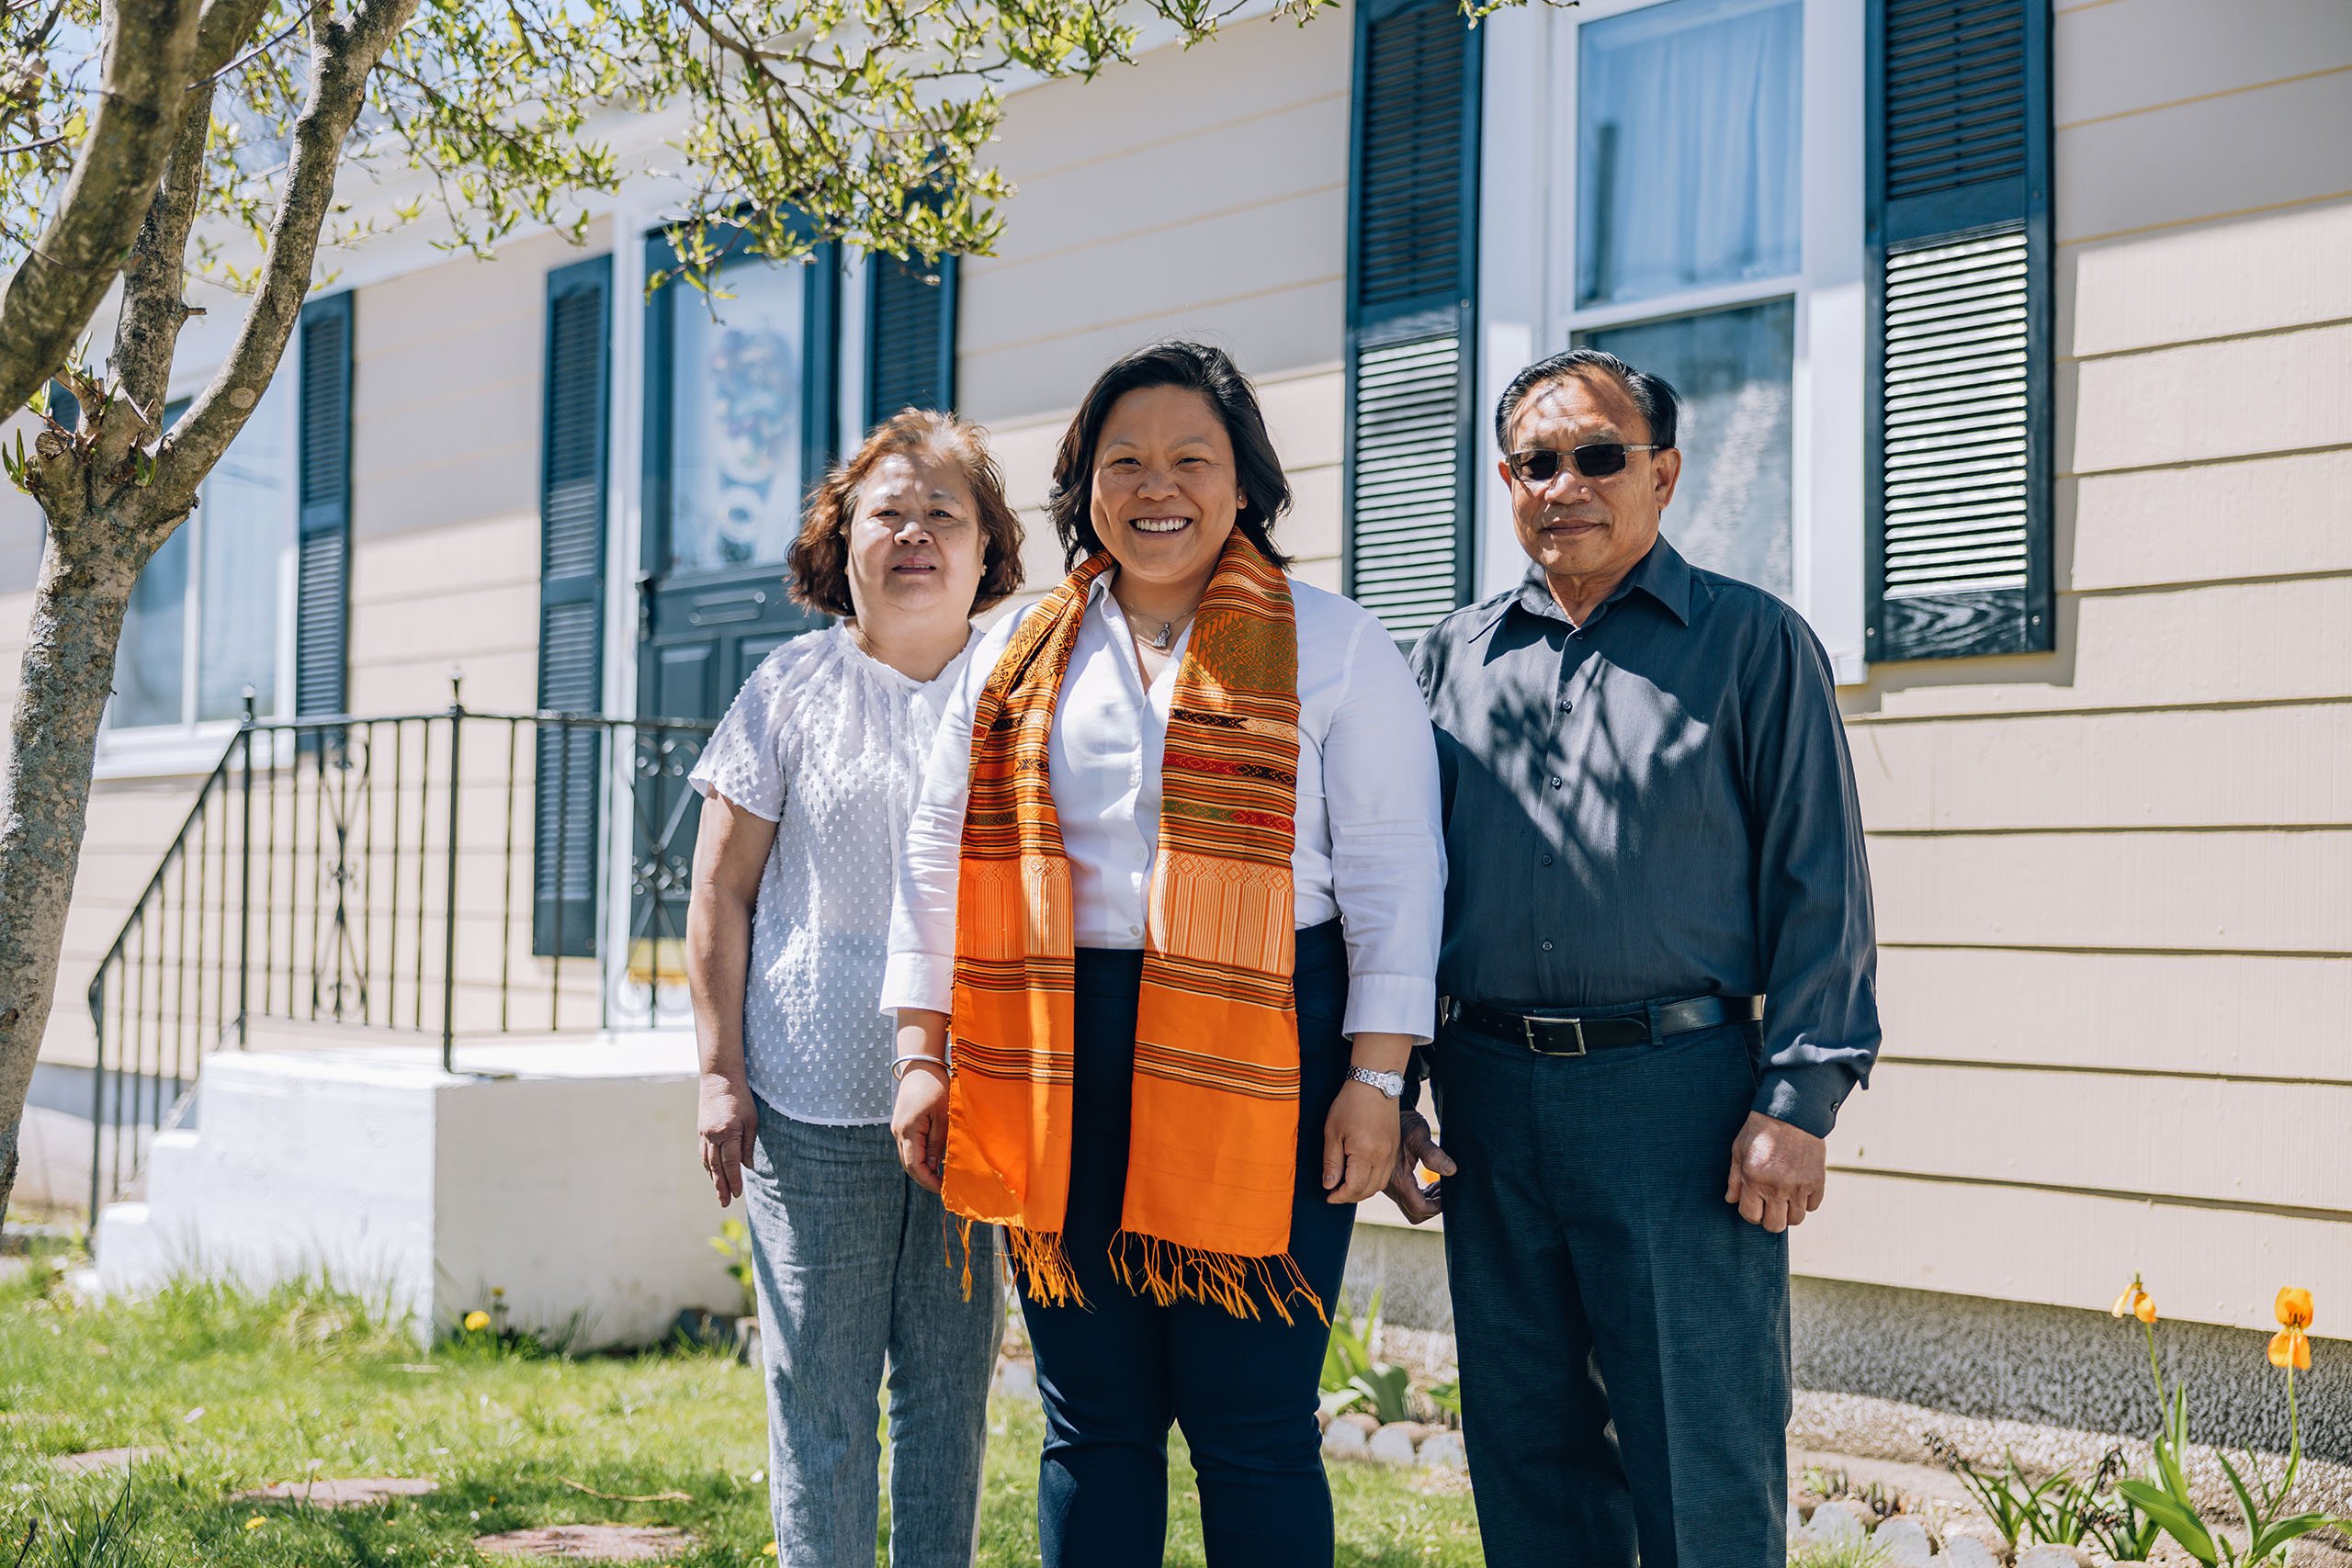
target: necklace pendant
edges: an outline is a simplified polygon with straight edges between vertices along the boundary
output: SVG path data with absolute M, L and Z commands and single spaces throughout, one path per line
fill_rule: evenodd
M 1159 652 L 1167 652 L 1171 647 L 1174 628 L 1171 622 L 1162 622 L 1157 634 L 1150 639 L 1152 648 Z

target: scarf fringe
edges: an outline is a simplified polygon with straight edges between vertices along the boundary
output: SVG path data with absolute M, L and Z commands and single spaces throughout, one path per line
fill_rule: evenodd
M 1058 1232 L 1039 1232 L 1008 1224 L 1001 1228 L 1007 1261 L 1030 1298 L 1056 1306 L 1071 1305 L 1085 1309 L 1091 1306 L 1080 1286 Z M 968 1247 L 967 1265 L 968 1280 Z
M 1148 1296 L 1163 1307 L 1183 1299 L 1216 1305 L 1233 1316 L 1260 1319 L 1259 1294 L 1287 1326 L 1296 1324 L 1289 1301 L 1302 1297 L 1326 1328 L 1330 1323 L 1323 1304 L 1288 1252 L 1266 1257 L 1246 1257 L 1211 1252 L 1128 1230 L 1114 1236 L 1109 1256 L 1115 1277 L 1133 1293 Z

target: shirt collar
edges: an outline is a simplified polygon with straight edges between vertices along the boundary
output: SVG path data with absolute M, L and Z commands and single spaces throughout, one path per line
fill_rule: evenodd
M 1685 559 L 1662 536 L 1602 603 L 1605 609 L 1636 591 L 1643 592 L 1686 626 L 1690 623 L 1691 570 Z M 1506 598 L 1479 630 L 1490 630 L 1513 606 L 1535 616 L 1566 624 L 1567 617 L 1551 593 L 1540 567 L 1532 566 L 1516 592 Z

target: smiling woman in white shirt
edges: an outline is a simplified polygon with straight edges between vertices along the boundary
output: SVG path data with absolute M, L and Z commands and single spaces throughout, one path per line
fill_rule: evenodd
M 1019 586 L 1021 530 L 978 431 L 945 414 L 909 410 L 885 423 L 812 492 L 786 581 L 798 602 L 846 619 L 789 641 L 765 657 L 718 726 L 691 777 L 703 795 L 686 943 L 702 1066 L 699 1121 L 702 1158 L 722 1206 L 740 1193 L 748 1217 L 768 1378 L 771 1503 L 781 1561 L 818 1568 L 873 1568 L 879 1502 L 876 1403 L 888 1369 L 893 1568 L 968 1568 L 975 1534 L 989 1379 L 1003 1327 L 997 1271 L 984 1235 L 970 1283 L 939 1267 L 945 1216 L 937 1199 L 901 1170 L 889 1133 L 891 1030 L 872 1007 L 882 976 L 895 863 L 942 710 L 977 640 L 969 617 Z
M 1396 1154 L 1402 1068 L 1433 1021 L 1443 875 L 1436 757 L 1425 707 L 1396 646 L 1368 611 L 1288 576 L 1271 531 L 1291 497 L 1250 384 L 1218 349 L 1166 342 L 1121 359 L 1091 389 L 1059 447 L 1050 508 L 1072 572 L 1044 601 L 993 628 L 954 684 L 900 863 L 882 1005 L 899 1019 L 893 1130 L 905 1168 L 967 1225 L 1000 1225 L 1033 1342 L 1047 1418 L 1038 1506 L 1045 1568 L 1139 1568 L 1162 1561 L 1168 1427 L 1182 1423 L 1194 1461 L 1211 1568 L 1330 1562 L 1333 1523 L 1315 1419 L 1318 1376 L 1358 1201 L 1381 1188 Z

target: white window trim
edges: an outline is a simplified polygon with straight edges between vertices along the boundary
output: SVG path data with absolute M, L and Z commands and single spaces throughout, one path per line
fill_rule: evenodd
M 1747 282 L 1626 305 L 1575 310 L 1573 298 L 1576 161 L 1560 128 L 1573 125 L 1577 28 L 1663 0 L 1587 0 L 1573 11 L 1533 6 L 1499 12 L 1481 25 L 1485 44 L 1482 121 L 1478 343 L 1477 580 L 1482 595 L 1508 589 L 1525 572 L 1487 425 L 1492 410 L 1517 368 L 1566 345 L 1570 330 L 1616 325 L 1794 294 L 1796 315 L 1792 380 L 1792 601 L 1824 640 L 1841 684 L 1862 681 L 1867 548 L 1864 506 L 1864 0 L 1803 0 L 1801 268 L 1796 277 Z M 1541 201 L 1516 201 L 1510 192 L 1542 191 Z
M 236 719 L 200 719 L 193 721 L 118 728 L 100 724 L 93 766 L 93 780 L 175 777 L 209 773 L 241 725 Z M 289 717 L 294 675 L 300 497 L 300 332 L 290 337 L 274 378 L 277 386 L 287 392 L 277 406 L 286 424 L 287 479 L 281 542 L 277 558 L 277 635 L 275 654 L 276 706 L 257 713 L 262 721 Z M 191 700 L 201 636 L 202 550 L 191 541 L 183 634 L 183 707 Z M 166 403 L 195 398 L 209 383 L 212 369 L 174 378 Z M 200 506 L 182 528 L 202 515 Z M 210 485 L 209 474 L 198 496 Z

